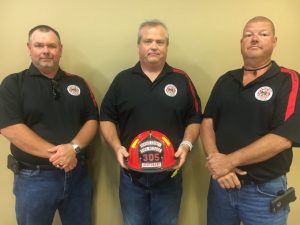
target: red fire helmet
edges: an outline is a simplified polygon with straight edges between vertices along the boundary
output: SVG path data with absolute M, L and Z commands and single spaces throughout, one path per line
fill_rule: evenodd
M 149 172 L 153 173 L 157 172 L 161 172 L 169 169 L 177 163 L 177 162 L 174 156 L 174 148 L 171 142 L 167 137 L 167 136 L 157 131 L 153 130 L 148 130 L 150 131 L 145 131 L 136 136 L 130 145 L 129 152 L 129 156 L 127 162 L 127 166 L 132 170 L 140 172 Z

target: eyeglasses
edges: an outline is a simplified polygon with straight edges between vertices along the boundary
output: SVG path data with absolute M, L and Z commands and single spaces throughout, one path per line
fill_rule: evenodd
M 54 100 L 58 100 L 60 97 L 59 83 L 55 80 L 52 79 L 51 81 L 51 85 L 52 93 Z

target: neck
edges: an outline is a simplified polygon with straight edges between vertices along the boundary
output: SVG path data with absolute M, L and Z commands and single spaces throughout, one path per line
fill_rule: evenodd
M 59 66 L 51 66 L 53 67 L 42 66 L 38 64 L 35 64 L 33 61 L 33 65 L 39 70 L 39 72 L 48 78 L 51 79 L 55 77 L 59 69 Z
M 42 69 L 44 70 L 39 70 L 43 75 L 51 79 L 55 77 L 57 73 L 58 69 L 54 70 L 53 69 L 49 70 Z
M 257 75 L 257 72 L 267 68 L 270 67 L 271 63 L 272 65 L 272 61 L 271 60 L 267 62 L 257 66 L 253 65 L 249 66 L 245 66 L 244 64 L 243 70 L 245 71 L 249 71 L 253 72 L 254 75 Z
M 154 81 L 161 72 L 163 70 L 164 64 L 154 65 L 148 64 L 146 65 L 141 63 L 141 66 L 142 70 L 151 81 Z

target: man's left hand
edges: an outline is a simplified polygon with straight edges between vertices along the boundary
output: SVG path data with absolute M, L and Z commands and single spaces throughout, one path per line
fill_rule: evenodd
M 182 167 L 186 160 L 187 155 L 189 151 L 189 150 L 188 146 L 184 145 L 180 145 L 178 149 L 175 153 L 175 157 L 178 161 L 178 162 L 173 168 L 174 170 L 179 169 Z
M 207 158 L 206 166 L 210 172 L 212 176 L 213 179 L 217 179 L 227 174 L 234 169 L 234 168 L 228 156 L 227 155 L 216 152 L 215 153 L 211 153 Z

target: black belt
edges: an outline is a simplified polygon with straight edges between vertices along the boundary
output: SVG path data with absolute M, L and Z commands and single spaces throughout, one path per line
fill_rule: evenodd
M 55 166 L 48 164 L 50 165 L 37 165 L 23 162 L 19 162 L 20 166 L 20 169 L 24 169 L 37 170 L 53 170 L 60 169 L 55 167 Z
M 271 180 L 278 178 L 278 177 L 272 178 L 274 179 L 263 180 L 258 180 L 251 178 L 248 177 L 246 178 L 239 176 L 238 176 L 240 181 L 242 185 L 257 185 L 264 184 L 268 182 L 273 181 Z M 281 176 L 283 175 L 278 176 L 280 177 Z
M 42 165 L 38 164 L 38 165 L 25 162 L 21 161 L 17 161 L 19 162 L 19 165 L 20 169 L 24 169 L 37 170 L 57 170 L 62 168 L 58 168 L 51 164 L 40 164 Z M 77 157 L 78 162 L 77 163 L 81 162 L 81 161 L 85 162 L 84 161 L 86 157 L 84 154 L 79 154 Z
M 248 180 L 240 180 L 241 185 L 254 185 L 261 184 L 259 182 Z
M 163 184 L 167 181 L 171 179 L 177 175 L 178 171 L 179 170 L 170 171 L 166 171 L 162 172 L 165 173 L 165 177 L 164 177 L 160 180 L 153 184 L 149 186 L 147 186 L 139 181 L 139 178 L 145 174 L 138 172 L 137 172 L 130 170 L 123 169 L 123 170 L 128 177 L 130 177 L 131 181 L 136 185 L 141 187 L 144 189 L 152 189 L 157 187 Z

